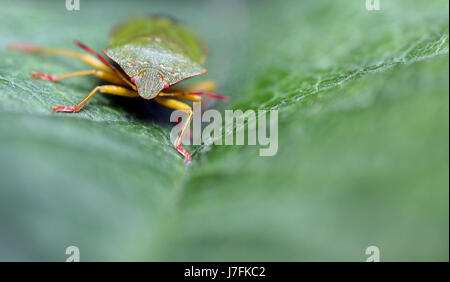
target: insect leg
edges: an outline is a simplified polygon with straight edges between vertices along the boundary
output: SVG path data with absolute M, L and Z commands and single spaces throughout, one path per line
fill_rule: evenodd
M 226 102 L 230 99 L 228 98 L 230 97 L 222 95 L 211 92 L 203 91 L 191 91 L 189 92 L 188 92 L 184 95 L 189 95 L 204 96 L 208 98 L 215 99 L 225 102 Z
M 228 101 L 228 97 L 214 93 L 213 92 L 216 88 L 215 82 L 211 80 L 207 80 L 199 82 L 180 86 L 176 85 L 172 86 L 168 89 L 162 93 L 175 93 L 185 95 L 192 95 L 203 96 L 214 99 L 220 100 L 225 102 Z M 181 95 L 178 99 L 184 99 Z M 185 100 L 188 100 L 194 101 L 191 98 Z
M 191 98 L 185 99 L 183 95 L 190 95 L 205 96 L 209 98 L 220 100 L 225 102 L 228 101 L 228 97 L 214 93 L 213 92 L 216 88 L 216 83 L 211 80 L 206 80 L 198 82 L 184 85 L 181 86 L 175 85 L 162 92 L 167 94 L 172 93 L 180 94 L 180 97 L 175 98 L 183 99 L 191 101 L 196 101 Z M 159 94 L 163 97 L 164 95 Z
M 196 95 L 190 95 L 183 92 L 175 93 L 162 93 L 162 92 L 158 94 L 158 97 L 167 97 L 174 98 L 191 101 L 196 102 L 202 102 L 202 100 L 200 96 Z
M 208 98 L 216 99 L 224 102 L 228 101 L 228 97 L 226 96 L 217 94 L 212 92 L 198 91 L 191 91 L 189 92 L 182 92 L 170 93 L 162 92 L 157 95 L 163 97 L 165 97 L 163 96 L 170 97 L 197 102 L 201 102 L 201 97 L 199 96 L 205 96 Z
M 107 72 L 100 70 L 84 70 L 86 71 L 82 71 L 64 74 L 58 75 L 51 75 L 43 73 L 37 72 L 32 73 L 31 77 L 39 77 L 45 80 L 51 81 L 54 82 L 73 77 L 82 76 L 93 75 L 101 79 L 109 82 L 114 84 L 126 86 L 128 85 L 125 83 L 119 78 L 113 74 L 109 72 Z
M 97 69 L 107 72 L 113 73 L 111 69 L 101 61 L 95 57 L 91 55 L 85 54 L 70 50 L 55 48 L 38 46 L 30 44 L 14 42 L 9 44 L 9 49 L 16 50 L 29 53 L 44 54 L 56 55 L 75 58 L 80 60 L 89 65 Z
M 197 90 L 199 90 L 211 92 L 215 91 L 216 87 L 216 83 L 214 81 L 210 80 L 206 80 L 195 83 L 187 84 L 181 86 L 175 85 L 173 87 L 176 90 L 172 92 L 187 92 Z M 169 90 L 170 91 L 173 88 L 171 87 Z
M 53 109 L 54 112 L 62 111 L 63 112 L 76 112 L 80 111 L 83 106 L 90 100 L 95 93 L 99 91 L 103 93 L 121 96 L 133 98 L 139 97 L 138 93 L 132 90 L 128 89 L 124 87 L 113 85 L 105 85 L 101 86 L 98 86 L 93 89 L 82 101 L 73 107 L 61 106 L 55 106 Z
M 94 55 L 107 66 L 108 66 L 110 70 L 114 72 L 117 76 L 121 78 L 123 82 L 124 82 L 134 90 L 137 90 L 136 86 L 128 80 L 128 78 L 124 75 L 106 59 L 103 56 L 79 41 L 75 40 L 74 43 L 81 48 L 91 54 Z M 103 51 L 106 55 L 106 52 L 104 48 Z
M 182 127 L 182 128 L 177 138 L 174 143 L 174 145 L 178 152 L 185 157 L 185 161 L 186 163 L 190 162 L 191 158 L 191 157 L 188 151 L 181 147 L 182 138 L 183 138 L 185 132 L 188 127 L 193 116 L 193 112 L 192 108 L 188 105 L 179 101 L 172 99 L 157 97 L 155 99 L 157 103 L 161 104 L 162 105 L 176 110 L 180 110 L 186 112 L 188 115 L 188 119 Z

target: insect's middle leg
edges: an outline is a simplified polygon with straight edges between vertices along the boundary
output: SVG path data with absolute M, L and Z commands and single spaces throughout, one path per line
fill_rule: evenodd
M 158 94 L 158 97 L 167 97 L 179 99 L 196 102 L 202 102 L 202 98 L 198 95 L 192 95 L 188 93 L 183 92 L 173 93 L 162 93 L 162 92 Z
M 45 80 L 48 80 L 54 82 L 73 77 L 92 75 L 93 75 L 105 81 L 115 84 L 125 86 L 127 86 L 127 84 L 113 73 L 95 69 L 93 70 L 88 70 L 69 73 L 65 74 L 57 75 L 51 75 L 43 73 L 37 72 L 32 73 L 32 77 L 39 77 Z
M 183 124 L 180 132 L 177 137 L 177 138 L 174 143 L 174 145 L 178 152 L 185 157 L 185 161 L 186 163 L 190 162 L 191 158 L 191 157 L 188 151 L 181 147 L 181 143 L 184 135 L 191 121 L 193 116 L 193 112 L 192 108 L 188 105 L 182 102 L 173 99 L 157 97 L 156 96 L 155 101 L 158 103 L 169 108 L 186 112 L 188 115 L 188 120 Z
M 80 111 L 83 106 L 90 100 L 95 93 L 99 91 L 103 93 L 121 96 L 133 98 L 139 97 L 138 93 L 132 90 L 128 89 L 124 87 L 113 85 L 105 85 L 101 86 L 98 86 L 93 89 L 82 101 L 73 107 L 63 106 L 55 106 L 52 111 L 72 112 L 76 112 Z
M 216 90 L 216 83 L 212 80 L 204 80 L 199 82 L 187 84 L 181 86 L 177 86 L 177 90 L 178 89 L 181 91 L 187 92 L 191 91 L 200 90 L 210 92 L 212 92 Z
M 181 99 L 192 101 L 198 101 L 192 96 L 203 96 L 208 98 L 220 100 L 225 102 L 229 100 L 227 96 L 217 94 L 213 92 L 216 88 L 215 82 L 211 80 L 206 80 L 200 82 L 189 84 L 183 85 L 181 86 L 175 85 L 171 87 L 164 92 L 159 94 L 159 96 L 169 96 Z

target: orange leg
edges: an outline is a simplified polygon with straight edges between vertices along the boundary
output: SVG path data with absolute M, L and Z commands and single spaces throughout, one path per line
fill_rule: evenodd
M 111 69 L 100 60 L 91 55 L 85 54 L 70 50 L 55 48 L 38 46 L 30 44 L 14 42 L 8 45 L 10 49 L 29 53 L 42 54 L 56 55 L 75 58 L 80 60 L 85 63 L 97 69 L 107 72 L 113 73 Z
M 135 85 L 130 82 L 127 77 L 114 67 L 102 56 L 83 44 L 77 41 L 73 42 L 78 46 L 90 53 L 91 54 L 85 54 L 70 50 L 48 47 L 38 46 L 30 44 L 14 42 L 8 45 L 10 49 L 29 53 L 42 54 L 56 55 L 75 58 L 80 60 L 85 63 L 112 76 L 116 76 L 121 81 L 118 85 L 126 85 L 136 91 Z M 36 75 L 37 76 L 46 77 L 46 74 Z M 106 81 L 112 82 L 108 80 Z
M 199 90 L 211 92 L 215 91 L 216 87 L 216 85 L 214 81 L 210 80 L 204 80 L 199 82 L 187 84 L 181 86 L 175 85 L 168 90 L 175 89 L 177 90 L 173 92 L 180 92 L 178 91 L 187 92 L 197 90 Z
M 158 96 L 163 97 L 171 97 L 179 99 L 191 101 L 196 102 L 201 102 L 201 96 L 204 96 L 208 98 L 215 99 L 225 102 L 226 102 L 230 99 L 226 96 L 217 94 L 212 92 L 198 91 L 191 91 L 189 92 L 173 92 L 169 93 L 163 92 L 159 93 Z
M 98 86 L 93 89 L 82 101 L 73 107 L 63 106 L 55 106 L 53 109 L 54 112 L 62 111 L 63 112 L 79 112 L 84 105 L 90 100 L 95 93 L 99 91 L 103 93 L 122 96 L 127 97 L 134 98 L 139 97 L 138 93 L 132 90 L 128 89 L 124 87 L 113 85 L 105 85 L 101 86 Z
M 82 76 L 93 75 L 105 81 L 115 84 L 124 86 L 128 85 L 121 79 L 116 76 L 116 75 L 109 72 L 106 72 L 102 70 L 84 70 L 86 71 L 81 71 L 70 73 L 58 75 L 51 75 L 43 73 L 37 72 L 32 73 L 31 77 L 39 77 L 45 80 L 48 80 L 54 82 L 73 77 Z
M 178 152 L 184 156 L 187 163 L 191 160 L 190 154 L 183 148 L 181 147 L 181 143 L 184 135 L 188 128 L 193 116 L 193 112 L 191 107 L 186 104 L 176 100 L 169 98 L 173 98 L 197 102 L 202 102 L 202 95 L 205 95 L 206 97 L 218 99 L 223 101 L 227 101 L 229 97 L 216 94 L 208 91 L 213 91 L 215 88 L 215 84 L 210 81 L 207 81 L 198 83 L 180 87 L 172 87 L 166 91 L 170 91 L 171 90 L 175 92 L 163 92 L 159 93 L 155 100 L 160 104 L 173 109 L 185 111 L 189 116 L 187 121 L 183 124 L 180 132 L 177 138 L 174 143 L 174 145 Z M 202 89 L 202 91 L 191 91 L 195 89 Z
M 97 56 L 98 60 L 99 59 L 107 66 L 119 77 L 130 87 L 134 90 L 137 90 L 136 86 L 132 83 L 129 80 L 124 74 L 115 67 L 106 59 L 100 54 L 96 52 L 95 51 L 84 44 L 76 40 L 75 39 L 74 43 L 81 48 L 86 51 L 93 55 Z M 105 49 L 104 48 L 103 51 L 106 55 Z
M 181 130 L 174 143 L 174 147 L 176 148 L 179 153 L 185 157 L 185 163 L 189 163 L 191 159 L 191 157 L 188 151 L 181 147 L 181 145 L 182 139 L 191 121 L 193 116 L 193 112 L 192 108 L 188 105 L 182 102 L 173 99 L 157 97 L 156 96 L 155 101 L 158 103 L 162 105 L 176 110 L 180 110 L 185 112 L 189 115 L 188 119 L 182 127 Z
M 192 96 L 204 96 L 208 98 L 216 99 L 225 102 L 229 100 L 227 96 L 220 95 L 212 92 L 216 89 L 216 84 L 210 80 L 206 80 L 200 82 L 194 83 L 181 86 L 175 85 L 169 88 L 165 91 L 159 94 L 159 96 L 170 96 L 165 94 L 170 94 L 171 96 L 176 98 L 181 99 L 192 101 L 198 101 Z
M 160 93 L 159 92 L 158 97 L 167 97 L 174 98 L 191 101 L 196 102 L 202 102 L 202 100 L 200 96 L 196 95 L 191 95 L 187 93 L 181 92 L 177 93 Z

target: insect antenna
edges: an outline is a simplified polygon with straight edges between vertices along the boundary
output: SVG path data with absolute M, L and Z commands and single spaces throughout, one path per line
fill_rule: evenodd
M 106 59 L 100 54 L 96 52 L 95 51 L 84 44 L 76 40 L 74 40 L 74 43 L 81 48 L 89 53 L 90 53 L 97 56 L 97 57 L 115 73 L 134 90 L 136 90 L 136 86 L 132 83 L 116 68 Z

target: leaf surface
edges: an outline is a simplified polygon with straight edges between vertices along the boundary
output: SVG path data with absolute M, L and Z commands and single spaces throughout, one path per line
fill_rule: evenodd
M 381 11 L 366 11 L 364 1 L 197 1 L 154 1 L 145 4 L 139 1 L 82 1 L 80 11 L 67 11 L 62 1 L 1 1 L 0 19 L 0 260 L 66 260 L 65 248 L 74 244 L 80 248 L 81 260 L 259 260 L 366 260 L 365 249 L 371 245 L 379 246 L 382 260 L 448 260 L 448 174 L 449 112 L 448 1 L 381 1 Z M 75 49 L 71 41 L 76 39 L 99 51 L 107 45 L 109 29 L 118 21 L 143 12 L 172 15 L 201 34 L 210 47 L 206 78 L 217 80 L 220 92 L 232 96 L 231 104 L 209 103 L 214 109 L 278 109 L 278 154 L 273 157 L 259 157 L 259 146 L 193 146 L 194 162 L 187 168 L 170 143 L 169 111 L 150 102 L 98 95 L 79 113 L 74 115 L 51 114 L 54 105 L 74 105 L 100 82 L 93 78 L 83 77 L 55 83 L 29 78 L 32 71 L 56 74 L 89 68 L 76 61 L 58 57 L 28 55 L 7 50 L 5 45 L 13 41 Z

